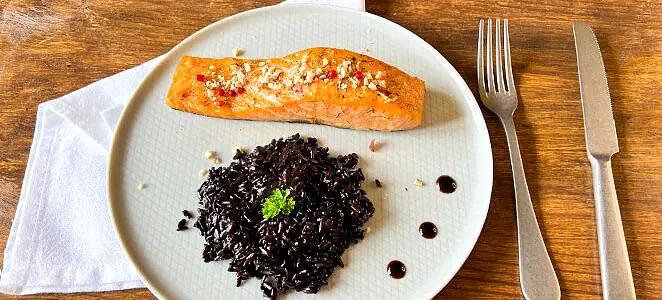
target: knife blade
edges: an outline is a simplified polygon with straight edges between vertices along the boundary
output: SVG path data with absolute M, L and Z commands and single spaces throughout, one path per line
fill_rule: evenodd
M 579 22 L 573 25 L 577 58 L 587 151 L 592 169 L 600 261 L 603 295 L 604 299 L 611 300 L 619 300 L 636 299 L 635 292 L 627 249 L 615 187 L 611 165 L 611 156 L 619 151 L 609 92 L 602 57 L 596 37 L 587 23 Z
M 591 28 L 585 23 L 577 22 L 574 27 L 580 86 L 584 120 L 587 149 L 590 155 L 598 156 L 613 155 L 619 151 L 616 131 L 612 111 L 610 95 L 607 83 L 606 75 L 601 54 L 597 40 Z

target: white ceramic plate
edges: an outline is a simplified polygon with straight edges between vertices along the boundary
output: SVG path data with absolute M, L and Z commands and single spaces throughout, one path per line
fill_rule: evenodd
M 369 224 L 371 230 L 363 241 L 350 247 L 343 256 L 345 267 L 336 269 L 329 282 L 315 297 L 292 291 L 286 295 L 286 299 L 416 299 L 431 298 L 442 289 L 459 269 L 471 251 L 481 231 L 489 205 L 492 183 L 492 158 L 487 129 L 474 97 L 455 69 L 432 47 L 417 36 L 396 24 L 372 14 L 327 6 L 301 5 L 282 5 L 251 10 L 219 21 L 194 34 L 172 50 L 141 84 L 126 109 L 117 128 L 109 164 L 109 204 L 112 217 L 122 247 L 151 291 L 162 299 L 261 299 L 258 279 L 250 279 L 237 289 L 235 273 L 226 272 L 228 261 L 204 263 L 201 258 L 203 240 L 196 229 L 180 232 L 175 231 L 183 209 L 195 210 L 197 203 L 196 191 L 203 179 L 197 173 L 212 166 L 202 155 L 207 150 L 217 150 L 226 165 L 231 159 L 231 149 L 238 145 L 248 148 L 269 143 L 272 138 L 286 137 L 296 133 L 317 138 L 335 154 L 357 152 L 367 179 L 363 186 L 377 209 Z M 364 53 L 382 60 L 426 81 L 427 90 L 422 127 L 410 131 L 387 133 L 357 131 L 318 125 L 214 119 L 173 110 L 163 104 L 176 65 L 182 56 L 228 57 L 236 47 L 245 49 L 245 58 L 276 57 L 314 46 L 337 47 Z M 449 175 L 456 179 L 458 186 L 456 193 L 442 195 L 433 183 L 439 175 Z M 402 280 L 391 279 L 386 272 L 386 264 L 395 259 L 405 262 L 408 272 Z M 440 231 L 436 239 L 426 240 L 418 234 L 419 223 L 432 220 Z M 373 137 L 382 145 L 377 152 L 370 152 L 367 145 Z M 378 190 L 374 184 L 375 177 L 384 183 L 384 188 Z M 425 186 L 419 187 L 412 184 L 416 178 L 423 179 Z M 141 183 L 148 185 L 143 191 L 136 187 Z

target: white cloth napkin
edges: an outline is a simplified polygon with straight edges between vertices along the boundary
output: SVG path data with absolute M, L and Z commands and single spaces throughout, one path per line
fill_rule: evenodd
M 141 65 L 99 81 L 60 98 L 39 104 L 34 136 L 18 205 L 5 251 L 2 271 L 0 275 L 0 292 L 10 294 L 61 293 L 103 291 L 145 287 L 124 255 L 116 239 L 108 213 L 106 195 L 106 172 L 108 153 L 114 129 L 123 108 L 135 89 L 149 71 L 161 60 L 160 56 Z M 330 4 L 365 11 L 364 0 L 288 0 L 283 3 L 313 3 Z

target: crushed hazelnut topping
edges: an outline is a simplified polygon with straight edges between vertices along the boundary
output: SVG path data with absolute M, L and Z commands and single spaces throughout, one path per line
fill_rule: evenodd
M 211 71 L 212 71 L 216 69 L 217 68 L 213 65 L 211 65 L 207 68 Z M 214 75 L 214 73 L 211 74 Z
M 262 75 L 258 80 L 261 84 L 265 84 L 265 83 L 269 86 L 273 87 L 275 85 L 269 85 L 269 83 L 276 83 L 282 71 L 278 69 L 278 70 L 273 67 L 273 66 L 268 68 L 268 70 L 266 66 L 260 69 L 261 73 L 262 71 Z
M 243 49 L 239 48 L 233 48 L 232 50 L 234 57 L 237 57 L 243 54 Z
M 341 62 L 343 63 L 337 65 L 336 69 L 338 76 L 339 79 L 341 80 L 348 77 L 350 74 L 354 73 L 354 67 L 350 64 L 352 64 L 352 61 L 348 59 L 345 60 Z
M 278 83 L 271 82 L 267 83 L 267 87 L 274 90 L 278 90 L 282 88 L 282 84 Z
M 364 91 L 370 90 L 376 91 L 384 98 L 387 103 L 395 101 L 395 97 L 385 95 L 382 89 L 386 89 L 386 82 L 382 80 L 373 80 L 382 77 L 383 73 L 379 71 L 374 76 L 371 72 L 359 70 L 362 62 L 355 59 L 345 59 L 336 64 L 336 59 L 331 59 L 336 66 L 326 70 L 322 69 L 331 63 L 329 58 L 321 57 L 321 67 L 308 68 L 309 55 L 303 54 L 299 65 L 287 70 L 281 70 L 273 66 L 269 66 L 270 60 L 262 61 L 252 66 L 248 63 L 239 63 L 231 64 L 232 73 L 230 78 L 226 79 L 212 71 L 216 70 L 216 66 L 209 66 L 212 77 L 203 83 L 207 89 L 206 93 L 209 98 L 214 99 L 218 96 L 223 99 L 224 94 L 234 91 L 244 90 L 244 86 L 248 80 L 247 76 L 254 68 L 258 68 L 259 74 L 256 79 L 260 86 L 274 90 L 279 90 L 285 88 L 298 92 L 303 92 L 303 85 L 312 83 L 319 80 L 329 85 L 336 84 L 338 89 L 347 89 L 348 85 L 355 89 L 361 86 Z M 238 51 L 237 55 L 241 55 L 242 49 L 234 48 Z M 334 81 L 335 77 L 339 80 Z
M 214 159 L 214 164 L 220 164 L 221 163 L 221 159 L 217 157 L 217 158 Z
M 232 153 L 236 153 L 237 151 L 241 152 L 245 152 L 245 150 L 240 146 L 236 146 L 232 148 Z
M 379 80 L 379 86 L 383 88 L 386 88 L 386 81 L 384 80 Z
M 389 103 L 394 102 L 397 100 L 397 96 L 390 97 L 383 93 L 378 91 L 377 93 L 384 98 L 385 102 L 385 103 Z
M 273 66 L 266 67 L 266 66 L 262 69 L 267 71 L 265 71 L 265 72 L 268 78 L 275 69 L 275 67 Z
M 353 88 L 357 88 L 360 82 L 357 78 L 353 77 L 350 77 L 349 80 Z
M 202 177 L 207 175 L 208 174 L 208 170 L 204 169 L 203 169 L 199 171 L 199 176 L 201 176 Z
M 236 71 L 238 72 L 234 75 L 237 76 L 237 81 L 243 85 L 244 83 L 245 78 L 246 80 L 246 75 L 244 75 L 244 72 L 240 71 Z
M 142 183 L 141 183 L 137 186 L 139 190 L 142 190 L 146 188 L 146 184 Z
M 424 184 L 422 180 L 417 178 L 414 182 L 414 185 L 419 186 L 423 186 Z
M 213 151 L 207 151 L 204 153 L 204 157 L 208 159 L 210 159 L 216 157 L 216 153 Z
M 282 72 L 281 70 L 274 70 L 271 75 L 270 80 L 273 81 L 277 80 Z
M 209 80 L 204 83 L 204 84 L 207 89 L 214 89 L 218 87 L 219 82 L 214 80 Z
M 304 82 L 305 83 L 312 83 L 313 80 L 315 75 L 313 72 L 314 71 L 308 70 L 306 74 L 306 78 Z

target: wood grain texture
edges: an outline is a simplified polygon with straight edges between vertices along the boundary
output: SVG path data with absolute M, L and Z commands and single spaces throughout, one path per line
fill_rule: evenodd
M 614 157 L 613 166 L 637 294 L 640 299 L 662 299 L 662 150 L 662 17 L 660 1 L 596 0 L 563 1 L 559 0 L 491 1 L 368 1 L 368 11 L 396 22 L 416 33 L 436 48 L 457 68 L 474 92 L 476 88 L 475 55 L 478 19 L 490 17 L 509 18 L 514 69 L 520 104 L 515 117 L 524 163 L 537 216 L 559 278 L 564 298 L 597 299 L 601 297 L 599 266 L 590 167 L 586 155 L 572 26 L 573 21 L 586 21 L 594 28 L 601 46 L 610 87 L 621 152 Z M 139 64 L 165 52 L 192 33 L 208 24 L 241 11 L 274 3 L 279 1 L 172 1 L 94 0 L 14 1 L 0 0 L 3 20 L 0 24 L 0 185 L 0 248 L 4 248 L 16 207 L 34 130 L 37 105 Z M 504 131 L 495 116 L 484 110 L 494 153 L 494 183 L 489 215 L 478 243 L 464 266 L 438 297 L 458 299 L 494 298 L 509 299 L 522 298 L 518 282 L 517 247 L 512 181 Z M 115 292 L 34 296 L 40 299 L 143 299 L 153 297 L 146 289 Z

